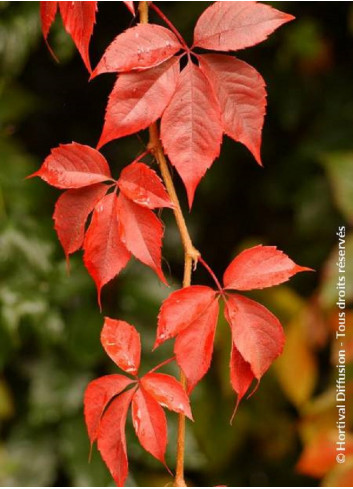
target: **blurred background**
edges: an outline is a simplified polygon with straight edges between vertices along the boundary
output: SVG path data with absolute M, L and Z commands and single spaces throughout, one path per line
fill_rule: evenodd
M 227 326 L 220 320 L 212 369 L 191 396 L 196 423 L 187 425 L 186 471 L 189 484 L 197 486 L 351 486 L 353 482 L 353 409 L 353 327 L 347 328 L 347 463 L 338 466 L 335 461 L 336 424 L 335 391 L 337 347 L 334 335 L 337 325 L 336 290 L 337 226 L 347 225 L 347 321 L 352 325 L 353 281 L 353 91 L 353 2 L 275 2 L 275 7 L 295 15 L 297 20 L 284 26 L 263 44 L 237 54 L 258 69 L 268 83 L 268 109 L 263 136 L 264 169 L 259 168 L 246 148 L 225 137 L 221 155 L 198 188 L 192 214 L 185 213 L 196 246 L 219 276 L 238 251 L 258 243 L 276 245 L 298 263 L 315 269 L 317 273 L 301 274 L 286 285 L 248 295 L 260 300 L 279 317 L 286 330 L 287 342 L 284 354 L 267 373 L 254 397 L 242 403 L 232 426 L 228 423 L 235 403 L 228 372 L 230 338 Z M 25 180 L 26 176 L 37 170 L 53 146 L 74 141 L 95 146 L 101 132 L 106 101 L 116 77 L 105 74 L 88 84 L 88 74 L 58 16 L 49 41 L 61 64 L 54 62 L 41 36 L 38 2 L 0 2 L 0 486 L 114 486 L 96 450 L 88 465 L 89 445 L 83 421 L 82 396 L 88 382 L 99 375 L 117 372 L 100 347 L 99 336 L 103 318 L 97 307 L 95 286 L 83 266 L 80 252 L 71 259 L 71 275 L 67 275 L 65 260 L 54 231 L 51 215 L 59 192 L 38 179 Z M 151 353 L 160 302 L 170 293 L 149 270 L 135 262 L 103 291 L 103 314 L 129 321 L 143 334 L 143 371 L 165 359 L 172 352 L 170 343 Z M 123 2 L 101 2 L 90 50 L 93 67 L 116 34 L 134 23 Z M 166 470 L 141 449 L 128 424 L 129 486 L 163 486 L 171 482 Z M 166 225 L 163 267 L 172 286 L 178 288 L 182 277 L 182 250 L 171 212 L 167 210 L 161 216 Z M 195 21 L 210 2 L 160 2 L 160 6 L 190 42 Z M 142 150 L 142 143 L 135 135 L 109 144 L 102 149 L 116 175 Z M 168 463 L 174 467 L 176 428 L 176 415 L 169 415 Z M 201 269 L 194 274 L 194 283 L 213 284 Z M 176 174 L 175 179 L 184 209 L 186 202 L 184 190 Z M 153 13 L 151 20 L 160 23 Z

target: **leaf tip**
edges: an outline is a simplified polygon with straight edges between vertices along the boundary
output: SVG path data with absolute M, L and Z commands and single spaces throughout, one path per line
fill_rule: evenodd
M 40 169 L 35 172 L 31 174 L 26 176 L 25 179 L 26 180 L 36 177 L 40 177 L 41 179 L 41 169 Z
M 95 78 L 100 74 L 99 69 L 99 63 L 94 70 L 90 73 L 89 81 L 91 81 Z
M 152 351 L 153 352 L 161 345 L 164 340 L 163 340 L 158 337 L 157 337 L 153 346 Z
M 308 267 L 304 267 L 302 266 L 296 265 L 295 269 L 295 273 L 306 272 L 315 272 L 316 274 L 316 270 L 312 268 Z

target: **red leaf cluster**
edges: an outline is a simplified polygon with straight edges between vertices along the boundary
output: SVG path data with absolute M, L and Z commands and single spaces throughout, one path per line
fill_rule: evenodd
M 219 309 L 219 299 L 221 295 L 225 302 L 225 317 L 231 329 L 232 339 L 230 370 L 231 384 L 238 397 L 237 406 L 254 380 L 258 382 L 274 360 L 282 351 L 285 339 L 282 327 L 277 318 L 261 304 L 239 294 L 229 293 L 230 290 L 250 290 L 273 286 L 284 282 L 297 273 L 311 269 L 296 265 L 289 257 L 275 247 L 259 245 L 244 251 L 237 256 L 226 269 L 223 279 L 224 287 L 217 291 L 205 286 L 191 286 L 173 292 L 163 304 L 159 314 L 155 348 L 168 339 L 176 337 L 174 348 L 176 359 L 187 379 L 189 393 L 207 372 L 211 362 Z
M 154 4 L 149 3 L 171 29 L 154 24 L 139 24 L 117 35 L 92 73 L 89 55 L 89 45 L 95 23 L 97 2 L 56 2 L 39 2 L 43 35 L 46 41 L 58 9 L 66 31 L 71 35 L 92 78 L 103 73 L 114 72 L 119 74 L 108 101 L 103 130 L 98 143 L 98 148 L 113 140 L 141 131 L 161 118 L 160 131 L 163 148 L 185 184 L 190 208 L 198 184 L 219 154 L 224 134 L 245 145 L 261 166 L 261 135 L 266 106 L 265 82 L 254 68 L 233 56 L 221 53 L 243 49 L 263 41 L 276 29 L 294 18 L 267 5 L 256 2 L 214 2 L 200 17 L 195 26 L 193 46 L 189 48 L 178 31 Z M 102 287 L 119 274 L 133 256 L 149 267 L 166 283 L 161 264 L 161 250 L 164 228 L 154 209 L 174 207 L 161 180 L 152 169 L 140 161 L 142 156 L 123 169 L 117 181 L 112 177 L 108 163 L 99 150 L 77 143 L 55 147 L 35 174 L 54 187 L 65 190 L 56 203 L 54 214 L 55 228 L 67 258 L 79 249 L 84 249 L 84 262 L 97 287 L 99 305 Z M 297 265 L 286 255 L 274 247 L 261 245 L 242 251 L 225 270 L 222 287 L 216 279 L 218 290 L 196 285 L 173 292 L 160 308 L 155 348 L 170 338 L 175 338 L 174 350 L 177 362 L 187 378 L 188 394 L 208 371 L 211 362 L 219 310 L 219 298 L 223 297 L 225 317 L 231 330 L 230 380 L 237 397 L 237 406 L 256 380 L 256 385 L 283 349 L 284 333 L 279 320 L 261 304 L 234 292 L 260 289 L 283 283 L 295 274 L 309 269 Z M 107 354 L 118 367 L 134 378 L 119 374 L 107 375 L 93 381 L 87 387 L 84 400 L 86 423 L 91 445 L 95 442 L 117 485 L 122 487 L 128 474 L 128 465 L 125 426 L 130 405 L 134 429 L 142 447 L 164 464 L 167 441 L 167 422 L 162 406 L 192 419 L 188 396 L 180 383 L 168 375 L 155 372 L 161 365 L 139 379 L 141 349 L 140 336 L 134 327 L 126 322 L 106 318 L 100 340 Z M 126 1 L 125 6 L 135 15 L 134 3 Z M 212 54 L 199 54 L 201 48 L 216 51 Z M 213 274 L 201 257 L 200 261 Z
M 177 413 L 181 413 L 192 419 L 191 411 L 188 397 L 180 383 L 172 376 L 151 371 L 139 379 L 137 376 L 140 364 L 141 347 L 139 334 L 134 327 L 126 322 L 106 318 L 101 335 L 101 342 L 108 356 L 125 372 L 134 376 L 134 379 L 118 374 L 107 375 L 92 381 L 87 387 L 84 397 L 84 411 L 86 424 L 91 444 L 97 441 L 98 448 L 115 481 L 118 486 L 123 486 L 128 473 L 128 463 L 125 433 L 125 426 L 130 405 L 132 409 L 132 421 L 137 436 L 142 447 L 165 465 L 165 454 L 167 443 L 167 422 L 162 406 Z
M 40 1 L 40 13 L 43 35 L 46 42 L 49 34 L 50 29 L 55 18 L 58 8 L 60 12 L 65 29 L 72 38 L 81 56 L 88 71 L 91 72 L 91 65 L 89 55 L 89 47 L 90 39 L 92 35 L 96 19 L 97 5 L 98 1 Z M 132 1 L 123 2 L 133 15 L 135 15 L 134 5 Z
M 159 278 L 166 283 L 161 266 L 161 248 L 164 229 L 160 219 L 154 214 L 153 209 L 173 206 L 162 182 L 155 172 L 144 163 L 134 162 L 125 167 L 117 181 L 112 178 L 108 164 L 103 155 L 91 147 L 76 143 L 72 143 L 54 148 L 41 167 L 33 176 L 38 176 L 54 187 L 66 190 L 59 198 L 56 204 L 53 218 L 58 236 L 67 257 L 82 247 L 84 251 L 84 262 L 97 287 L 99 304 L 102 287 L 116 276 L 127 264 L 132 255 L 155 271 Z M 91 213 L 93 214 L 86 232 L 86 223 Z
M 98 148 L 110 141 L 144 129 L 161 117 L 161 139 L 166 152 L 185 184 L 191 208 L 195 191 L 201 179 L 219 154 L 223 133 L 245 145 L 253 154 L 257 162 L 261 165 L 260 146 L 266 103 L 265 84 L 260 74 L 246 63 L 230 56 L 219 54 L 193 54 L 198 64 L 193 62 L 191 55 L 193 48 L 203 48 L 218 51 L 235 51 L 264 41 L 279 26 L 293 19 L 291 15 L 283 13 L 269 6 L 255 2 L 237 2 L 216 2 L 203 13 L 195 26 L 193 47 L 189 49 L 179 34 L 158 25 L 140 24 L 118 35 L 107 49 L 91 76 L 109 72 L 118 72 L 119 76 L 108 101 L 103 131 L 98 144 Z M 186 53 L 187 59 L 186 67 L 180 71 L 180 60 Z

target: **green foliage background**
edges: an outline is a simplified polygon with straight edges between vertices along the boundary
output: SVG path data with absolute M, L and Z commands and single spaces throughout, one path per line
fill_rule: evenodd
M 228 426 L 234 402 L 228 379 L 229 336 L 226 326 L 220 323 L 212 369 L 192 397 L 195 425 L 188 424 L 186 467 L 189 479 L 193 485 L 264 486 L 318 485 L 319 481 L 300 474 L 294 469 L 304 445 L 297 424 L 331 384 L 333 377 L 329 319 L 335 295 L 334 274 L 326 263 L 335 247 L 337 226 L 353 224 L 353 72 L 352 68 L 353 10 L 351 2 L 275 2 L 276 7 L 296 15 L 297 20 L 281 29 L 264 44 L 238 53 L 239 58 L 252 63 L 263 75 L 268 85 L 268 109 L 263 138 L 264 170 L 257 166 L 245 147 L 225 139 L 221 155 L 199 187 L 192 213 L 187 218 L 195 244 L 220 276 L 237 250 L 256 243 L 275 244 L 298 263 L 315 268 L 319 273 L 296 277 L 289 285 L 256 295 L 280 317 L 286 328 L 318 298 L 318 314 L 299 344 L 310 351 L 310 366 L 291 381 L 294 365 L 284 358 L 280 367 L 270 369 L 255 396 L 241 405 L 233 426 Z M 102 318 L 97 306 L 94 285 L 83 266 L 80 254 L 71 259 L 71 272 L 68 277 L 64 257 L 55 235 L 51 217 L 58 192 L 39 181 L 24 178 L 37 169 L 52 147 L 73 141 L 95 146 L 101 130 L 106 101 L 115 75 L 103 75 L 89 84 L 86 70 L 58 19 L 49 40 L 61 64 L 53 61 L 41 37 L 38 2 L 0 2 L 0 12 L 0 486 L 89 486 L 114 485 L 97 452 L 87 464 L 89 448 L 82 417 L 82 394 L 90 379 L 116 370 L 103 353 L 99 340 Z M 158 308 L 170 291 L 160 285 L 151 272 L 135 262 L 103 292 L 103 314 L 133 322 L 142 334 L 144 351 L 143 366 L 146 370 L 166 357 L 172 348 L 168 345 L 151 355 Z M 132 24 L 131 16 L 121 2 L 101 2 L 91 49 L 93 66 L 116 34 Z M 130 428 L 128 437 L 131 471 L 129 485 L 165 485 L 170 479 L 161 466 L 140 448 Z M 192 36 L 192 26 L 209 2 L 160 2 L 161 7 L 189 41 Z M 164 252 L 170 282 L 177 288 L 182 275 L 182 251 L 171 213 L 164 211 L 162 217 L 167 224 Z M 108 144 L 103 150 L 116 176 L 143 146 L 136 136 Z M 173 466 L 177 419 L 170 415 L 168 459 Z M 194 275 L 195 283 L 208 283 L 209 277 L 200 269 Z M 291 384 L 309 378 L 299 397 Z M 175 176 L 182 202 L 186 204 L 184 190 Z M 347 293 L 352 302 L 352 282 Z M 324 325 L 319 329 L 318 316 Z

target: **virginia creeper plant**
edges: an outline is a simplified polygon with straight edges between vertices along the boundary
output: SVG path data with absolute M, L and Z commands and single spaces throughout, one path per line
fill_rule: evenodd
M 184 453 L 185 417 L 192 419 L 189 396 L 208 371 L 211 362 L 220 301 L 224 301 L 224 313 L 231 330 L 230 382 L 237 396 L 236 407 L 246 394 L 255 390 L 261 378 L 282 351 L 285 339 L 280 321 L 262 305 L 237 292 L 273 286 L 284 282 L 297 273 L 310 269 L 299 266 L 274 246 L 257 246 L 243 251 L 227 266 L 221 283 L 192 242 L 174 186 L 169 165 L 175 167 L 185 186 L 190 210 L 197 186 L 220 152 L 223 134 L 246 146 L 261 166 L 260 146 L 266 103 L 265 81 L 256 70 L 230 53 L 259 43 L 293 17 L 260 2 L 216 2 L 205 10 L 195 24 L 193 45 L 189 47 L 177 29 L 154 2 L 140 1 L 136 12 L 134 2 L 123 2 L 135 18 L 134 25 L 118 35 L 107 48 L 97 66 L 92 71 L 89 54 L 89 45 L 95 22 L 97 2 L 42 2 L 40 6 L 43 35 L 48 45 L 48 35 L 57 12 L 61 15 L 64 27 L 71 36 L 92 78 L 107 72 L 117 73 L 118 77 L 108 100 L 103 128 L 96 148 L 75 142 L 55 147 L 35 174 L 51 185 L 64 191 L 56 203 L 53 217 L 57 234 L 68 261 L 71 254 L 82 248 L 84 264 L 95 283 L 101 308 L 101 290 L 134 258 L 151 268 L 163 283 L 168 284 L 160 263 L 164 227 L 154 209 L 167 208 L 173 212 L 179 230 L 185 258 L 183 288 L 171 293 L 161 306 L 158 321 L 155 348 L 173 337 L 175 357 L 168 359 L 142 377 L 138 376 L 141 352 L 140 336 L 135 327 L 120 319 L 105 318 L 100 341 L 108 356 L 124 372 L 101 377 L 88 385 L 84 398 L 84 412 L 90 443 L 96 442 L 101 455 L 118 486 L 123 486 L 128 474 L 128 450 L 125 437 L 125 426 L 130 406 L 134 428 L 141 446 L 164 465 L 167 442 L 167 422 L 162 406 L 179 414 L 176 470 L 173 486 L 186 486 L 184 478 Z M 112 176 L 109 165 L 99 149 L 110 141 L 136 133 L 149 128 L 149 140 L 143 153 L 133 156 L 116 181 Z M 191 285 L 192 271 L 199 264 L 206 268 L 215 282 L 215 289 L 200 285 Z M 181 380 L 156 371 L 175 360 L 181 369 Z M 164 25 L 149 23 L 149 11 L 153 11 Z M 152 158 L 157 163 L 159 174 L 144 161 Z

